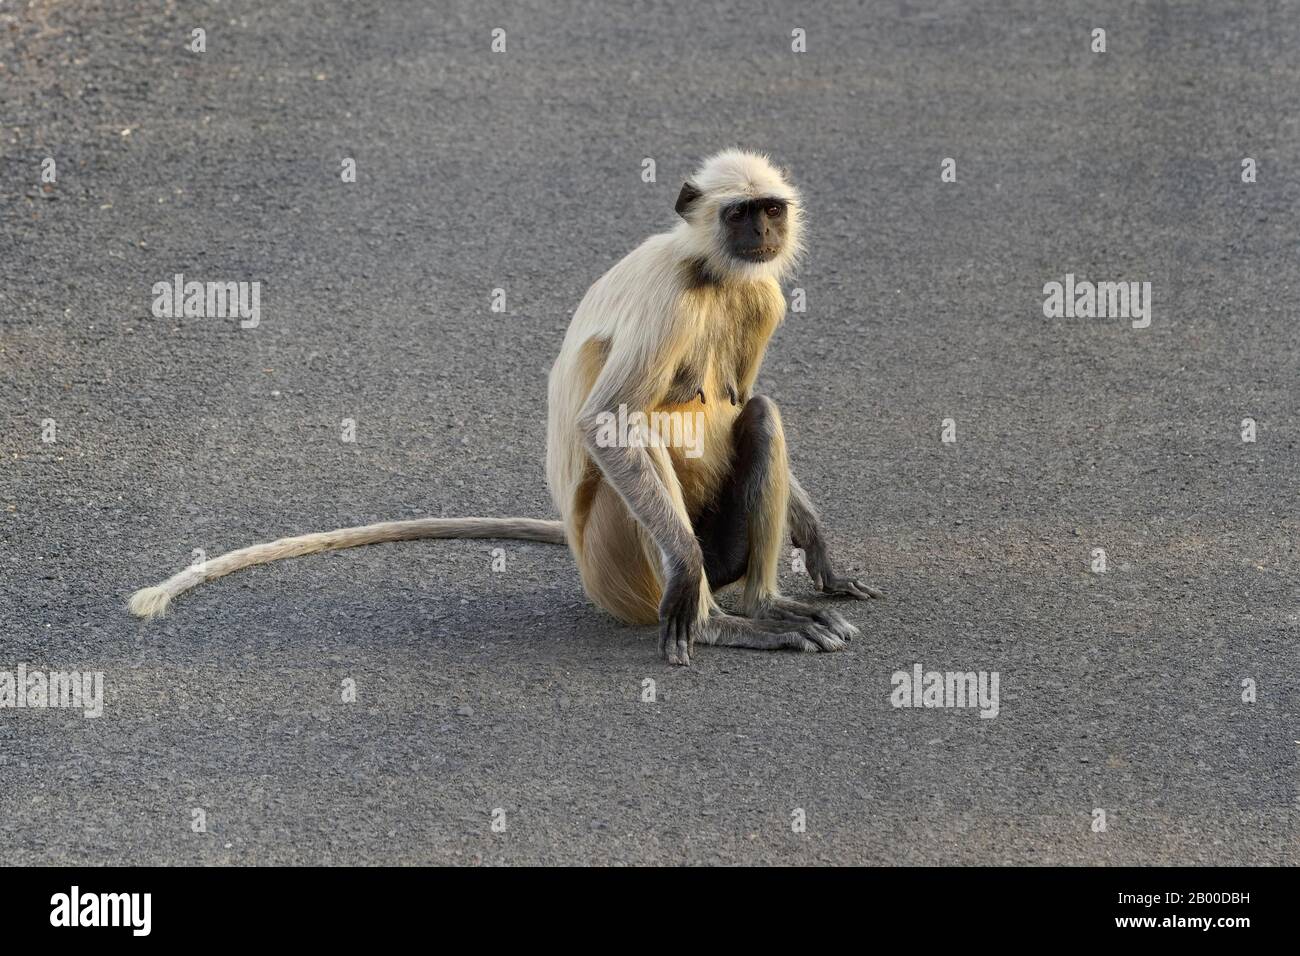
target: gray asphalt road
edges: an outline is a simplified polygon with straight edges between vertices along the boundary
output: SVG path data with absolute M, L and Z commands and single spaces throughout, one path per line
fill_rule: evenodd
M 1300 863 L 1297 841 L 1297 428 L 1300 9 L 1290 3 L 1011 3 L 731 4 L 247 2 L 153 5 L 35 2 L 0 6 L 0 528 L 0 667 L 104 672 L 104 716 L 0 709 L 0 863 Z M 794 171 L 810 206 L 810 256 L 796 280 L 808 303 L 777 332 L 759 385 L 782 405 L 796 468 L 824 511 L 840 560 L 889 593 L 889 601 L 845 608 L 866 637 L 838 656 L 700 650 L 691 670 L 668 669 L 648 632 L 619 625 L 587 603 L 563 548 L 505 543 L 505 572 L 492 571 L 492 542 L 412 542 L 287 562 L 203 586 L 150 626 L 123 614 L 125 595 L 207 555 L 288 533 L 415 515 L 552 515 L 543 477 L 545 377 L 570 314 L 589 283 L 646 234 L 669 226 L 680 181 L 703 155 L 733 143 L 766 150 Z M 1153 320 L 1043 318 L 1043 284 L 1066 276 L 1151 282 Z M 202 281 L 261 281 L 261 321 L 153 317 L 151 286 L 178 273 Z M 1000 674 L 1000 713 L 891 707 L 891 674 L 923 668 Z M 206 53 L 186 51 L 194 27 L 206 29 Z M 41 186 L 44 157 L 56 159 L 57 183 Z M 1106 29 L 1106 53 L 1090 52 L 1092 28 Z M 357 160 L 357 182 L 341 182 L 342 158 Z M 492 28 L 506 29 L 506 52 L 490 52 Z M 1257 182 L 1241 182 L 1242 158 L 1257 161 Z M 494 288 L 506 289 L 507 313 L 489 310 Z M 957 182 L 940 182 L 943 158 L 956 160 Z

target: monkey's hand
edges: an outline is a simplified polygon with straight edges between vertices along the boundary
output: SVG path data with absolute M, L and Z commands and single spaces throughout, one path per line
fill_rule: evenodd
M 816 540 L 805 549 L 807 571 L 815 586 L 823 593 L 851 597 L 858 600 L 883 599 L 885 595 L 880 591 L 852 578 L 839 576 L 833 569 L 828 550 L 822 541 Z
M 659 610 L 661 630 L 660 649 L 668 663 L 686 666 L 690 664 L 690 654 L 693 650 L 696 620 L 699 613 L 699 599 L 703 578 L 702 555 L 698 547 L 686 560 L 671 563 Z

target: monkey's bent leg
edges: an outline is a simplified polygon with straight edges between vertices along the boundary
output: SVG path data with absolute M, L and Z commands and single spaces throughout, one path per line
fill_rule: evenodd
M 745 582 L 741 604 L 744 615 L 759 619 L 785 623 L 787 627 L 815 624 L 846 642 L 859 634 L 858 629 L 835 611 L 790 600 L 779 593 L 777 575 L 790 503 L 789 470 L 783 429 L 777 405 L 765 396 L 754 396 L 745 405 L 733 428 L 733 468 L 715 503 L 704 510 L 696 524 L 709 583 L 717 588 L 743 578 Z
M 635 520 L 615 491 L 602 480 L 592 497 L 583 533 L 582 547 L 578 554 L 579 571 L 586 593 L 596 604 L 627 624 L 653 624 L 657 622 L 662 588 L 657 566 L 647 553 L 645 537 Z
M 636 624 L 657 623 L 665 573 L 658 548 L 610 486 L 603 481 L 593 494 L 584 532 L 579 567 L 585 589 L 594 602 L 622 620 Z M 828 628 L 811 619 L 758 621 L 722 613 L 713 602 L 707 586 L 701 589 L 701 605 L 695 631 L 697 640 L 704 644 L 769 650 L 834 651 L 844 647 L 844 641 Z M 651 457 L 675 507 L 687 515 L 680 484 L 666 454 L 656 449 Z M 671 663 L 689 663 L 689 650 L 681 647 L 660 648 Z
M 754 396 L 745 405 L 732 427 L 733 455 L 732 468 L 715 501 L 704 509 L 694 525 L 701 546 L 706 574 L 715 589 L 745 578 L 746 601 L 777 590 L 776 577 L 788 506 L 784 435 L 775 403 L 763 396 Z

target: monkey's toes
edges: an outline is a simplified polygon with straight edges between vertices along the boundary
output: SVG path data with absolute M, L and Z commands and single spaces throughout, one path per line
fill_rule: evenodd
M 783 598 L 777 598 L 773 604 L 763 612 L 761 616 L 792 622 L 803 625 L 819 625 L 843 641 L 849 641 L 861 636 L 860 630 L 837 611 L 826 607 L 819 607 Z
M 834 652 L 843 650 L 848 647 L 848 642 L 837 636 L 829 630 L 819 625 L 814 625 L 799 630 L 804 642 L 803 650 L 811 652 Z
M 814 620 L 844 642 L 848 642 L 861 636 L 860 629 L 845 618 L 839 612 L 829 609 L 816 609 L 812 616 Z

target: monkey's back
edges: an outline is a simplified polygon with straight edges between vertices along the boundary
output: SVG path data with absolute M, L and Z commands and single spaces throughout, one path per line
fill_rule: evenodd
M 578 419 L 601 374 L 616 382 L 619 375 L 633 375 L 672 333 L 671 317 L 683 287 L 672 233 L 653 235 L 616 264 L 590 287 L 575 311 L 548 381 L 547 483 L 557 509 L 568 525 L 572 516 L 575 493 L 588 471 L 589 461 Z

